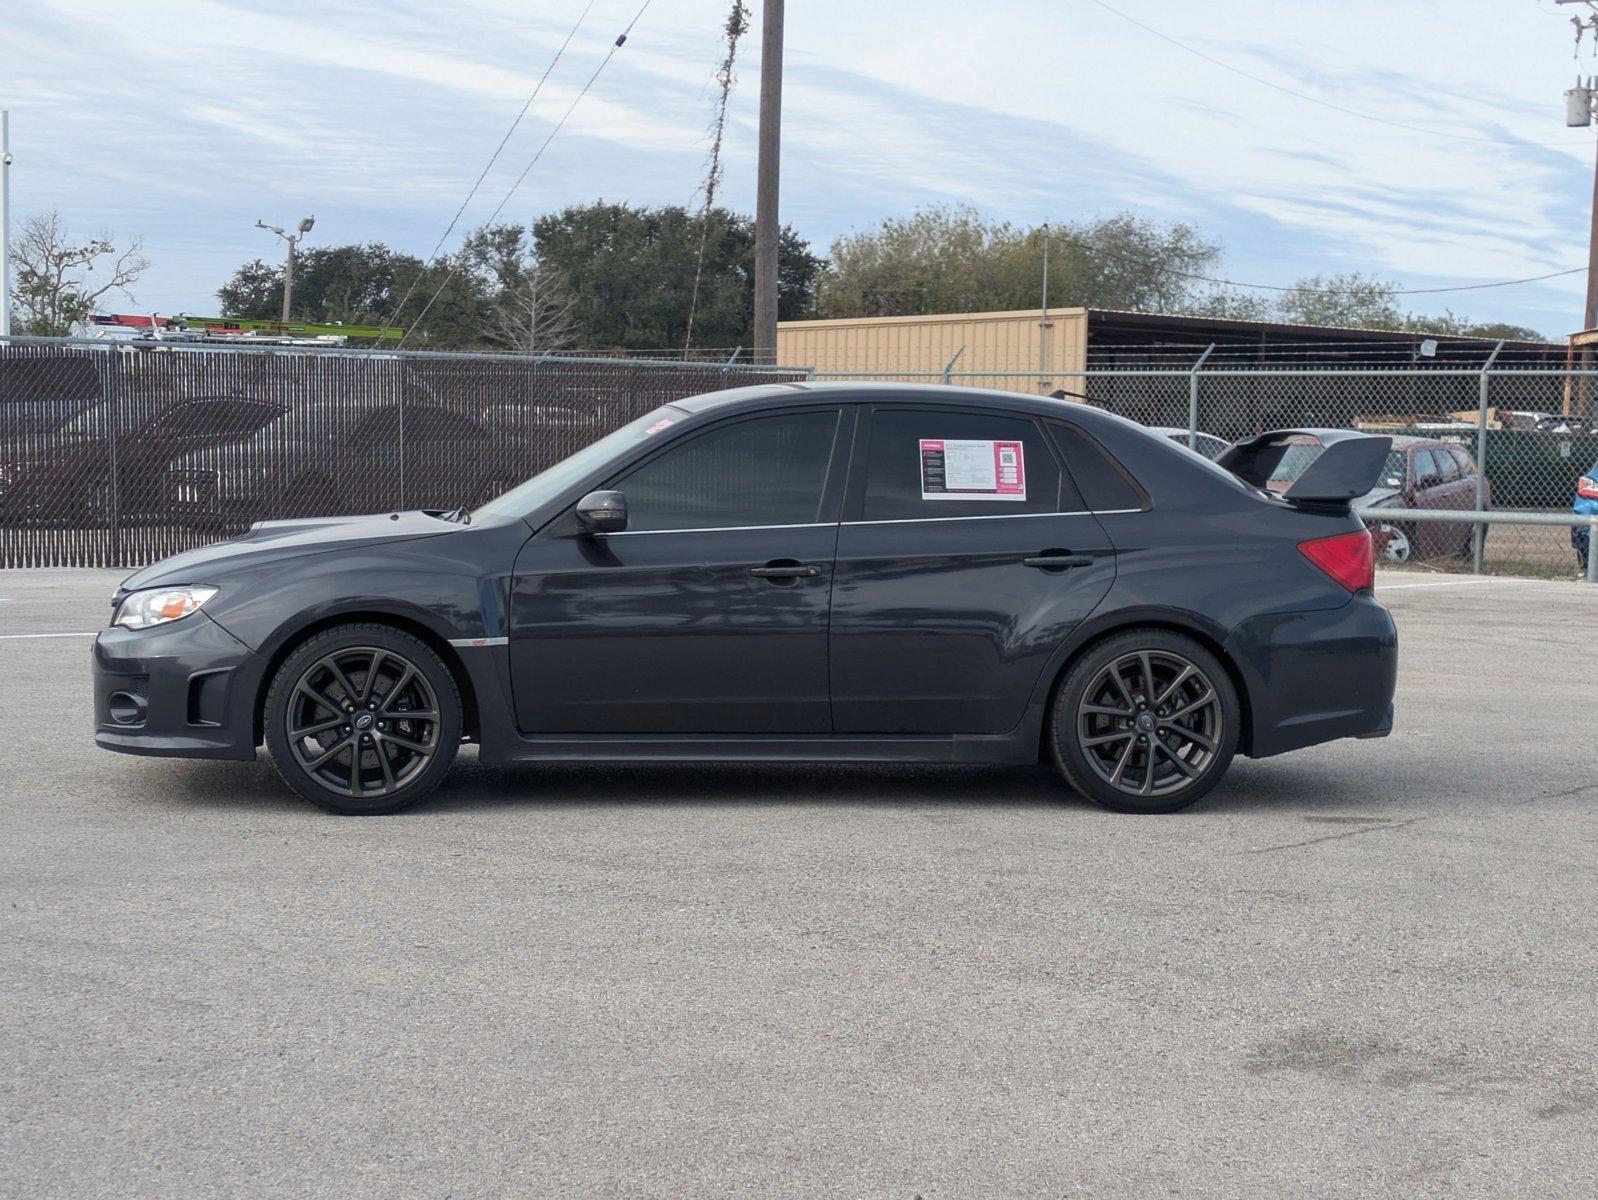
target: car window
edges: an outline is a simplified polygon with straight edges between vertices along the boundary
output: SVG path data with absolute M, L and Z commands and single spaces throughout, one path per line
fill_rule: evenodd
M 871 414 L 867 444 L 861 520 L 878 521 L 1007 516 L 1060 511 L 1060 469 L 1036 422 L 1026 417 L 969 411 L 883 407 Z
M 1052 436 L 1066 464 L 1070 479 L 1080 494 L 1081 506 L 1096 512 L 1143 510 L 1149 507 L 1149 496 L 1124 467 L 1095 441 L 1073 425 L 1050 421 L 1049 425 Z
M 1437 448 L 1433 453 L 1444 483 L 1456 482 L 1459 478 L 1459 471 L 1458 464 L 1451 452 L 1444 448 Z
M 1433 486 L 1438 483 L 1440 474 L 1438 465 L 1431 451 L 1427 450 L 1419 450 L 1415 456 L 1415 478 L 1417 487 L 1426 487 Z
M 774 415 L 716 427 L 660 454 L 614 484 L 627 499 L 629 532 L 806 524 L 818 522 L 839 415 L 835 410 Z
M 1476 465 L 1470 454 L 1461 447 L 1453 446 L 1450 451 L 1458 465 L 1461 476 L 1466 477 L 1473 476 L 1476 472 Z
M 445 409 L 429 405 L 407 405 L 405 412 L 405 433 L 407 441 L 422 444 L 439 444 L 460 445 L 481 442 L 485 436 L 481 426 L 471 419 Z
M 184 403 L 160 417 L 155 426 L 157 433 L 171 437 L 201 437 L 230 436 L 242 438 L 253 433 L 283 411 L 276 406 L 248 401 L 217 400 Z
M 1379 478 L 1381 486 L 1400 489 L 1405 486 L 1407 470 L 1407 456 L 1403 450 L 1393 450 L 1388 453 Z

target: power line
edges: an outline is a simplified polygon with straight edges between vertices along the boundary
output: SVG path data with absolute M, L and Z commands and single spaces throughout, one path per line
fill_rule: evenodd
M 1584 266 L 1535 276 L 1470 285 L 1407 289 L 1389 289 L 1376 284 L 1375 289 L 1386 295 L 1398 296 L 1439 294 L 1492 289 L 1542 281 L 1586 272 L 1589 268 Z M 1276 285 L 1249 283 L 1181 271 L 1174 268 L 1163 268 L 1166 273 L 1189 279 L 1238 288 L 1315 295 L 1347 295 L 1367 288 L 1318 288 L 1293 285 Z
M 596 0 L 589 0 L 552 58 L 516 117 L 512 122 L 433 248 L 412 280 L 404 295 L 383 326 L 379 338 L 398 320 L 427 267 L 436 259 L 440 250 L 482 185 L 490 171 L 532 106 L 552 72 L 586 19 Z
M 1093 4 L 1167 43 L 1224 70 L 1271 89 L 1343 114 L 1380 124 L 1426 135 L 1487 144 L 1525 146 L 1570 146 L 1587 144 L 1579 141 L 1558 141 L 1542 142 L 1516 138 L 1497 138 L 1450 132 L 1383 117 L 1347 107 L 1303 91 L 1298 90 L 1254 74 L 1187 44 L 1154 28 L 1101 0 L 1089 0 Z
M 632 19 L 617 37 L 607 53 L 513 184 L 484 223 L 490 226 L 504 209 L 548 147 L 564 126 L 577 106 L 586 96 L 653 1 L 644 0 Z M 420 324 L 459 269 L 459 262 L 452 264 L 445 277 L 401 339 L 400 349 L 411 333 Z

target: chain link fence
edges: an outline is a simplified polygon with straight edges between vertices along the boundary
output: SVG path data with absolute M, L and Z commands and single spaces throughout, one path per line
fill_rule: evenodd
M 1183 369 L 1097 370 L 1068 373 L 887 373 L 817 374 L 821 378 L 941 384 L 1013 391 L 1090 403 L 1147 425 L 1172 431 L 1212 457 L 1228 443 L 1272 429 L 1353 429 L 1395 437 L 1394 451 L 1375 492 L 1360 505 L 1388 565 L 1568 578 L 1582 570 L 1588 536 L 1586 526 L 1471 522 L 1469 512 L 1572 514 L 1578 500 L 1578 480 L 1598 474 L 1598 373 L 1495 364 L 1490 359 L 1482 369 L 1401 366 L 1322 370 L 1189 366 Z M 1311 460 L 1316 450 L 1310 445 L 1283 458 L 1281 488 Z M 1461 513 L 1461 520 L 1402 520 L 1403 509 Z
M 1276 428 L 1353 428 L 1397 437 L 1388 467 L 1364 510 L 1389 564 L 1567 577 L 1575 572 L 1585 528 L 1469 522 L 1470 512 L 1571 514 L 1580 479 L 1598 470 L 1598 373 L 1488 364 L 1484 369 L 1389 367 L 1314 370 L 1270 368 L 1095 370 L 1064 374 L 970 373 L 816 375 L 809 370 L 728 362 L 509 356 L 15 339 L 0 347 L 0 567 L 142 564 L 241 530 L 254 520 L 478 504 L 661 403 L 726 387 L 815 377 L 975 386 L 1084 401 L 1194 441 L 1211 456 L 1233 440 Z M 1402 509 L 1459 512 L 1465 521 L 1402 520 Z M 1284 472 L 1302 469 L 1314 452 L 1284 458 Z
M 479 504 L 651 409 L 674 399 L 722 388 L 806 378 L 809 373 L 742 363 L 410 353 L 270 347 L 217 347 L 16 339 L 0 347 L 0 566 L 137 566 L 242 530 L 255 520 L 421 508 L 452 508 Z

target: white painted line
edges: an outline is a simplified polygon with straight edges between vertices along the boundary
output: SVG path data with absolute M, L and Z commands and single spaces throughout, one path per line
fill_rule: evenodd
M 98 636 L 98 631 L 84 632 L 31 633 L 25 634 L 0 634 L 0 640 L 42 639 L 59 638 L 94 637 Z
M 1419 588 L 1462 586 L 1477 584 L 1539 582 L 1528 580 L 1492 578 L 1466 579 L 1407 584 L 1378 584 L 1378 592 Z

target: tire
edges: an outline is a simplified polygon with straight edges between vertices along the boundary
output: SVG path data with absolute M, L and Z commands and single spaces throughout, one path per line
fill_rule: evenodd
M 1416 558 L 1416 531 L 1414 525 L 1393 523 L 1388 525 L 1390 536 L 1382 551 L 1383 562 L 1394 564 L 1405 564 Z
M 461 742 L 463 705 L 454 678 L 440 657 L 420 639 L 387 625 L 354 622 L 319 632 L 293 651 L 275 673 L 263 708 L 266 742 L 280 776 L 301 796 L 331 813 L 378 816 L 411 807 L 434 790 L 448 772 Z
M 1165 630 L 1143 629 L 1114 634 L 1085 648 L 1057 684 L 1049 721 L 1050 745 L 1055 763 L 1073 789 L 1109 809 L 1124 813 L 1152 814 L 1176 812 L 1202 798 L 1221 780 L 1232 762 L 1241 726 L 1240 709 L 1232 680 L 1216 657 L 1191 638 Z

